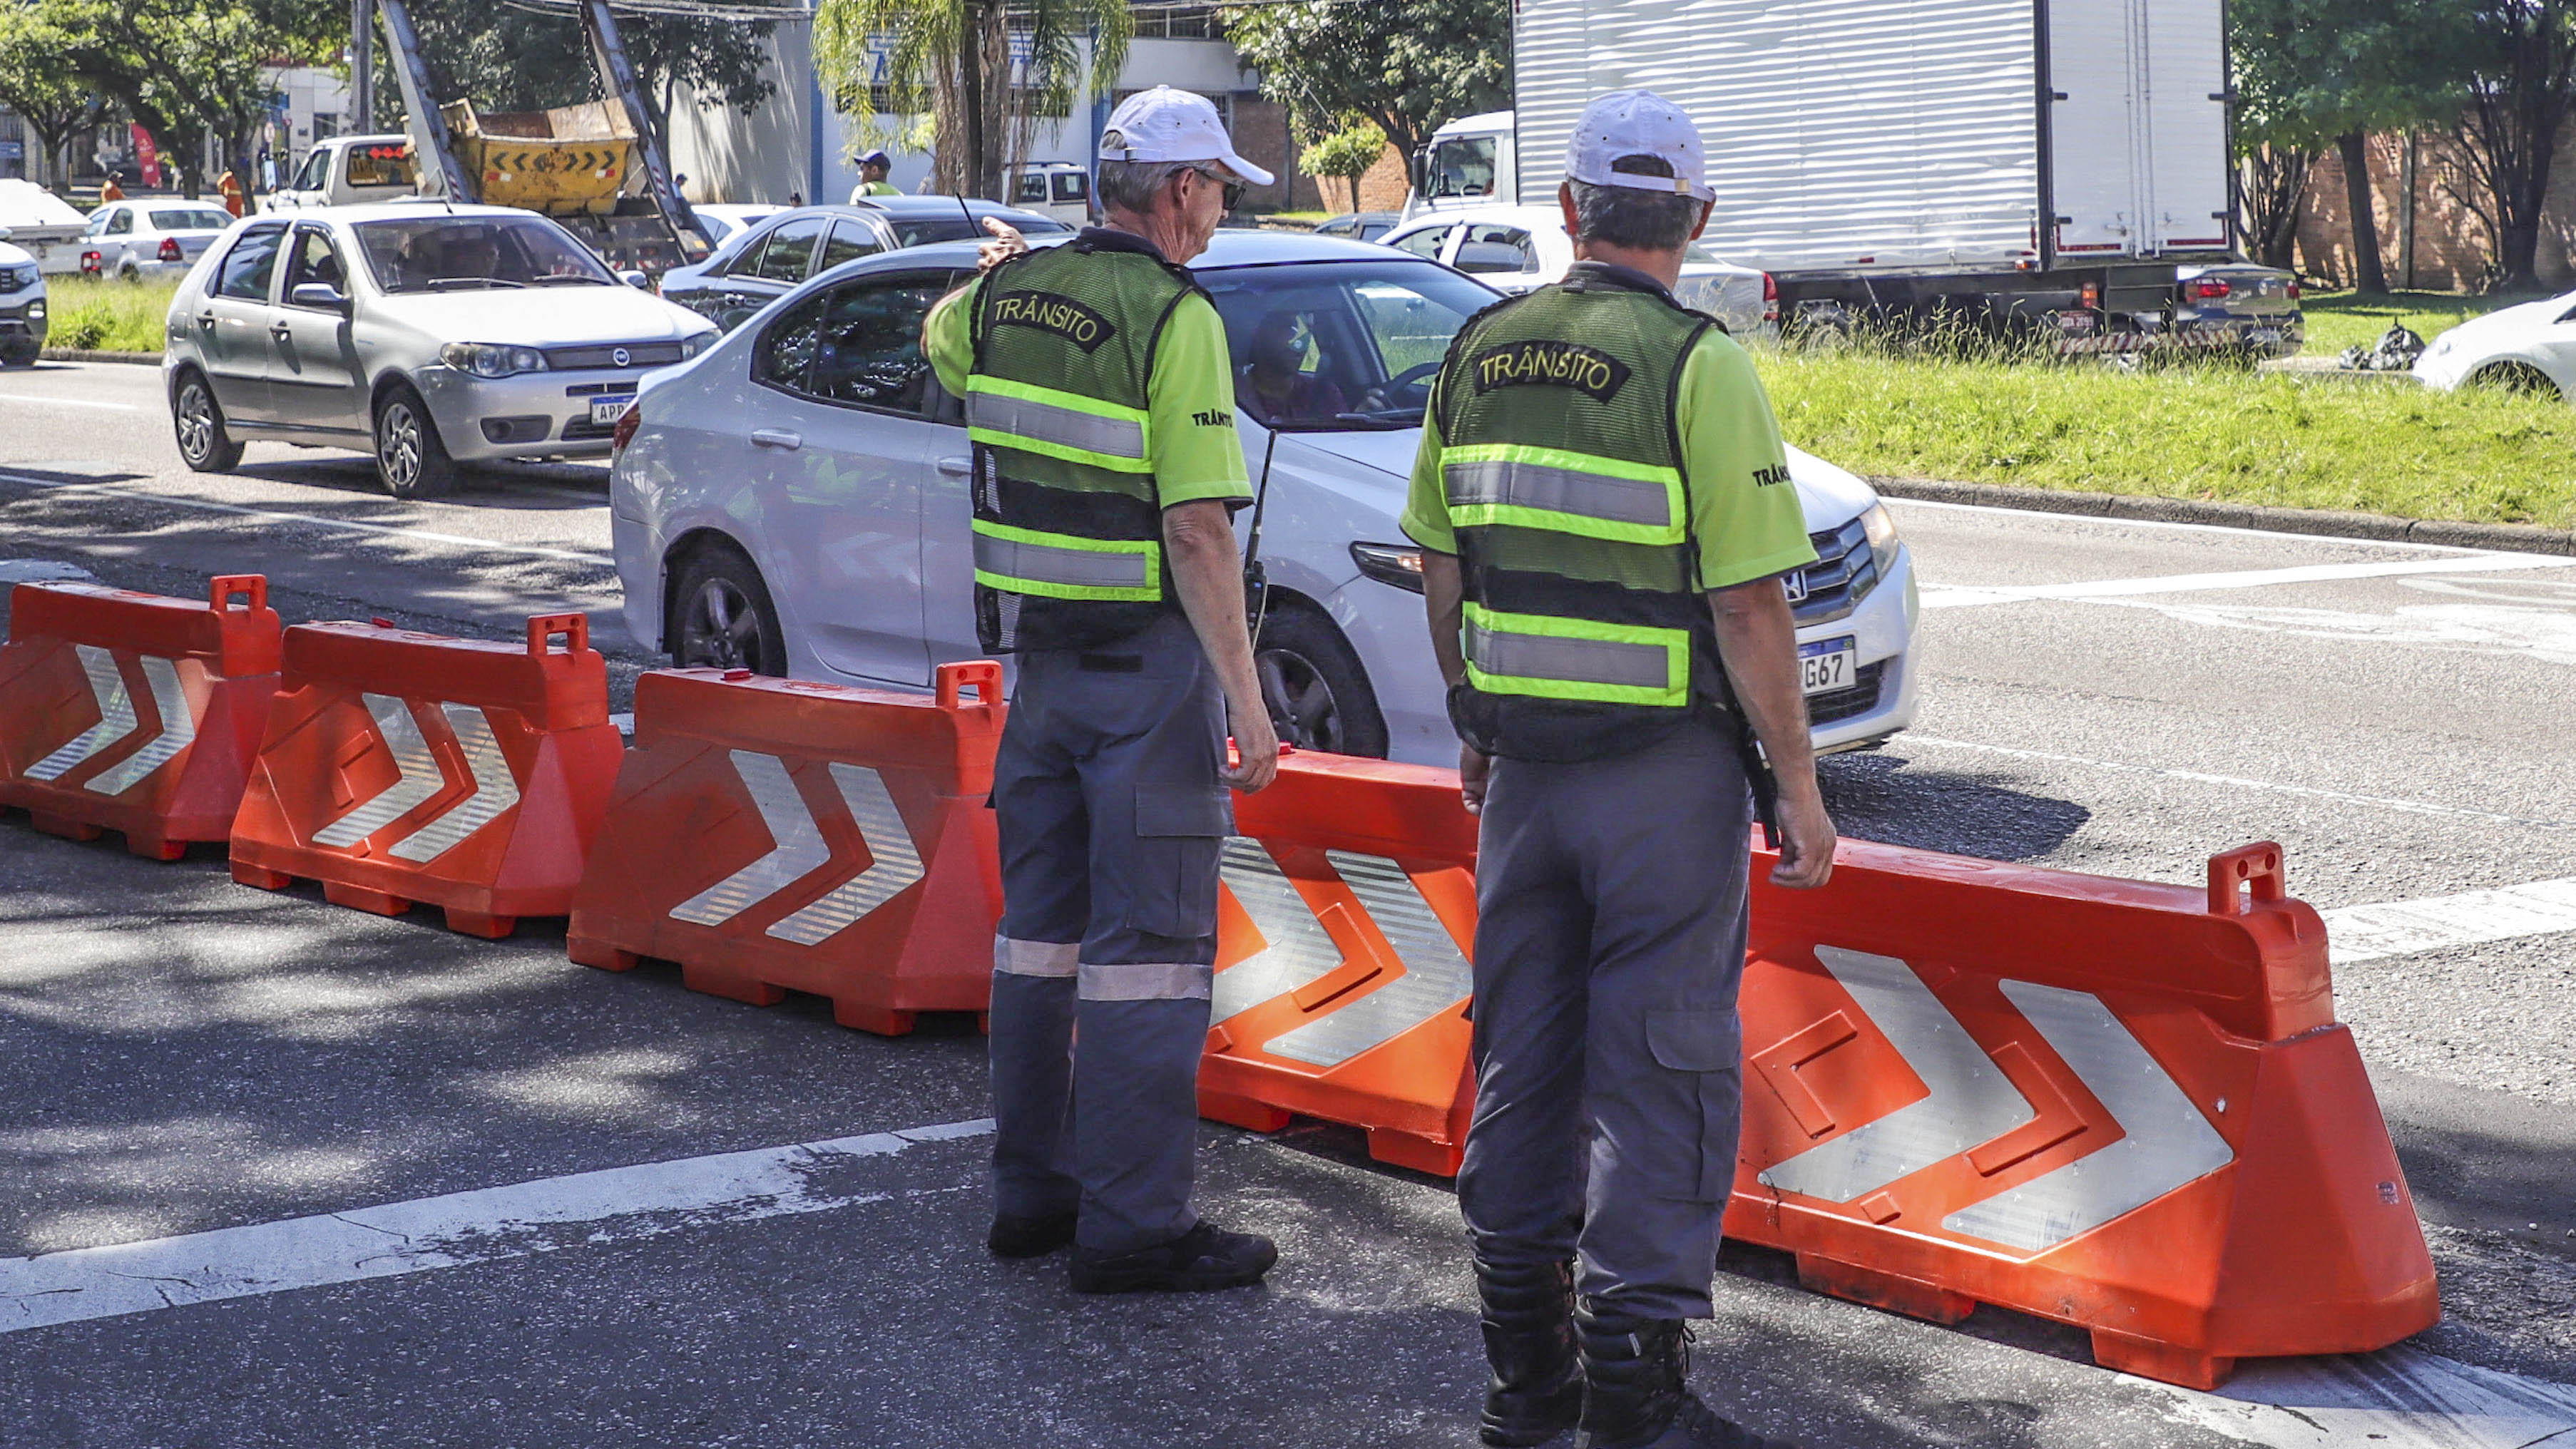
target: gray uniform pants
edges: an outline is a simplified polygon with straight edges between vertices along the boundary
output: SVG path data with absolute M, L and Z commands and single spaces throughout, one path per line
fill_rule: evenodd
M 1735 1002 L 1745 951 L 1750 792 L 1723 723 L 1694 723 L 1654 746 L 1624 757 L 1570 765 L 1496 760 L 1481 821 L 1472 1019 L 1477 1096 L 1457 1192 L 1480 1259 L 1510 1265 L 1578 1260 L 1577 1291 L 1609 1308 L 1653 1318 L 1707 1317 L 1723 1209 L 1734 1177 L 1740 1103 L 1740 1031 Z
M 1220 780 L 1225 724 L 1221 692 L 1188 621 L 1175 613 L 1119 643 L 1094 651 L 1032 651 L 1022 656 L 994 780 L 1006 912 L 996 944 L 989 1044 L 996 1124 L 996 1211 L 1034 1217 L 1079 1208 L 1078 1244 L 1110 1253 L 1154 1246 L 1190 1230 L 1197 1076 L 1209 1023 L 1219 845 L 1232 828 L 1230 800 Z

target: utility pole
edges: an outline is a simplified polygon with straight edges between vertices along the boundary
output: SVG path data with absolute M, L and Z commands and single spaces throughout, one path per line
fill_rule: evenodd
M 351 0 L 351 121 L 347 129 L 354 135 L 374 131 L 373 38 L 373 0 Z

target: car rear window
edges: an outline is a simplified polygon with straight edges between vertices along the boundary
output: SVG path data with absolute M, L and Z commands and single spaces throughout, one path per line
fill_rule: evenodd
M 228 212 L 210 208 L 192 208 L 176 209 L 156 208 L 149 212 L 151 226 L 161 231 L 204 230 L 221 230 L 230 225 L 233 219 Z

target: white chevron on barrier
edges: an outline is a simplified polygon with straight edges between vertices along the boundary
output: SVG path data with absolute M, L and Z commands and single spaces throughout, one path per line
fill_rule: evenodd
M 390 855 L 417 863 L 432 860 L 459 844 L 519 802 L 517 783 L 483 709 L 449 703 L 439 705 L 465 760 L 472 793 L 387 846 Z M 368 693 L 362 697 L 396 768 L 396 781 L 313 834 L 315 844 L 346 849 L 357 845 L 453 786 L 406 702 L 399 697 Z
M 1319 1066 L 1336 1066 L 1456 1007 L 1471 991 L 1468 959 L 1404 869 L 1390 858 L 1329 849 L 1326 857 L 1350 891 L 1358 913 L 1383 935 L 1404 967 L 1400 976 L 1262 1044 L 1262 1052 Z M 1341 966 L 1346 958 L 1303 897 L 1258 840 L 1233 836 L 1222 847 L 1220 874 L 1265 941 L 1264 949 L 1214 974 L 1211 1019 L 1217 1022 L 1302 988 Z
M 780 756 L 734 748 L 728 755 L 772 838 L 772 850 L 670 910 L 672 919 L 714 927 L 769 899 L 828 863 L 833 853 Z M 816 900 L 768 927 L 766 935 L 806 946 L 818 945 L 926 876 L 926 867 L 878 770 L 832 761 L 826 768 L 871 854 L 871 862 Z
M 103 647 L 75 643 L 74 648 L 99 711 L 99 721 L 28 768 L 26 779 L 50 782 L 130 739 L 143 729 L 113 651 Z M 162 726 L 153 739 L 85 785 L 86 789 L 112 796 L 124 793 L 184 751 L 195 737 L 195 719 L 173 661 L 153 656 L 137 656 L 149 684 Z

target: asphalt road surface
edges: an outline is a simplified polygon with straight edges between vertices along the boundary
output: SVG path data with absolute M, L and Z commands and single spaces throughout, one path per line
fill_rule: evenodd
M 4 1446 L 1469 1445 L 1481 1372 L 1462 1234 L 1444 1184 L 1373 1165 L 1346 1131 L 1204 1132 L 1202 1199 L 1216 1218 L 1276 1235 L 1284 1258 L 1266 1290 L 1180 1299 L 1077 1300 L 1054 1262 L 999 1265 L 984 1254 L 982 1039 L 956 1021 L 890 1041 L 839 1028 L 809 999 L 764 1010 L 685 991 L 668 968 L 615 976 L 568 964 L 557 923 L 499 942 L 234 886 L 210 851 L 166 867 L 38 834 L 14 813 L 0 824 L 0 1444 Z M 1895 503 L 1925 581 L 1923 718 L 1884 750 L 1825 763 L 1827 797 L 1847 834 L 1981 856 L 2190 883 L 2212 852 L 2259 838 L 2283 842 L 2291 888 L 2334 922 L 2339 1010 L 2367 1059 L 2443 1276 L 2446 1323 L 2383 1355 L 2251 1367 L 2220 1395 L 2196 1394 L 2094 1368 L 2079 1334 L 1991 1309 L 1944 1329 L 1800 1292 L 1777 1257 L 1733 1249 L 1692 1373 L 1703 1394 L 1754 1426 L 1823 1446 L 2575 1445 L 2576 1244 L 2576 561 Z M 505 638 L 528 613 L 588 609 L 622 696 L 648 659 L 618 623 L 601 468 L 523 468 L 437 504 L 386 499 L 363 459 L 255 444 L 235 476 L 192 475 L 178 462 L 153 369 L 92 364 L 0 373 L 0 562 L 0 571 L 68 563 L 123 586 L 195 596 L 210 573 L 263 571 L 287 620 L 358 617 Z

